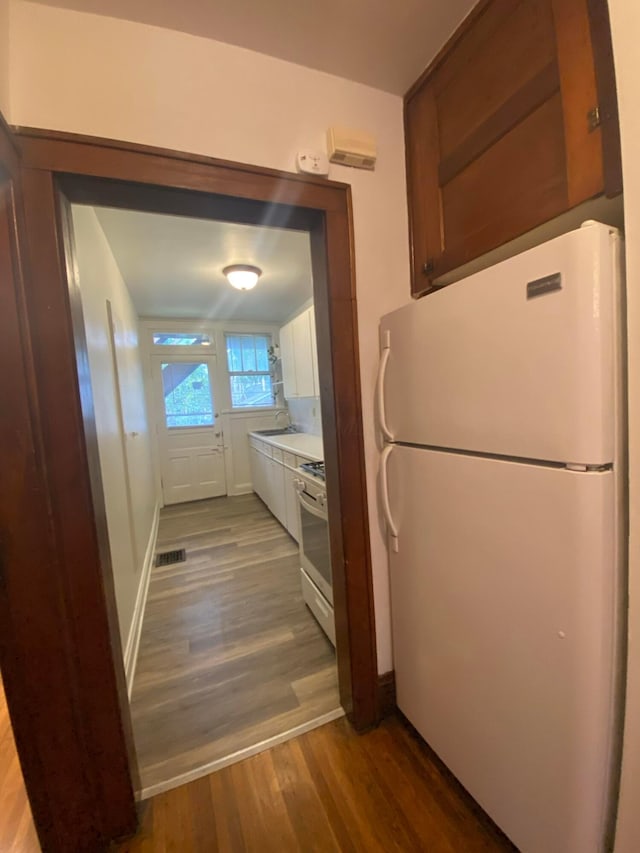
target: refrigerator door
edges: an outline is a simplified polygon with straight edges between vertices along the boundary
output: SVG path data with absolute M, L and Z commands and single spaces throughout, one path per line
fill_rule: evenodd
M 380 424 L 387 426 L 386 440 L 566 463 L 598 465 L 611 463 L 614 459 L 616 348 L 617 341 L 618 235 L 606 226 L 594 222 L 450 286 L 384 317 L 381 323 L 382 354 L 379 393 Z
M 397 446 L 389 458 L 390 509 L 398 534 L 399 551 L 390 553 L 394 659 L 398 706 L 459 780 L 523 853 L 601 853 L 607 824 L 615 705 L 617 577 L 613 471 L 578 473 L 556 468 Z

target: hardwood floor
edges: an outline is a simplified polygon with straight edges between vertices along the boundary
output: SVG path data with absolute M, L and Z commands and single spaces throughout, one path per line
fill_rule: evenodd
M 36 853 L 40 850 L 25 789 L 21 770 L 17 754 L 2 685 L 0 679 L 0 853 Z
M 407 726 L 397 718 L 390 718 L 368 734 L 357 736 L 343 718 L 182 787 L 157 796 L 143 806 L 139 835 L 118 847 L 119 853 L 162 853 L 175 850 L 181 853 L 316 853 L 389 853 L 396 850 L 405 853 L 494 853 L 516 850 L 486 819 Z
M 157 551 L 186 547 L 187 561 L 152 570 L 131 704 L 135 738 L 143 791 L 159 787 L 168 781 L 339 709 L 335 651 L 302 601 L 297 545 L 254 494 L 178 505 L 162 509 Z

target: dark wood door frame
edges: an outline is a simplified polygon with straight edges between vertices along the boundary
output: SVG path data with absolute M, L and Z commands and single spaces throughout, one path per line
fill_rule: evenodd
M 361 409 L 350 190 L 349 185 L 139 145 L 29 129 L 15 130 L 20 157 L 25 224 L 21 253 L 27 265 L 22 346 L 30 352 L 32 415 L 40 440 L 51 540 L 60 608 L 50 627 L 60 620 L 58 641 L 68 670 L 55 689 L 70 703 L 67 718 L 58 720 L 60 740 L 78 748 L 78 767 L 67 779 L 67 797 L 84 796 L 82 811 L 104 841 L 133 830 L 133 776 L 135 769 L 103 503 L 99 487 L 99 468 L 82 326 L 77 320 L 80 305 L 74 269 L 66 269 L 69 251 L 68 201 L 204 217 L 256 223 L 308 230 L 311 240 L 333 567 L 340 697 L 353 726 L 365 729 L 378 722 L 377 667 Z M 47 817 L 38 804 L 35 760 L 20 749 L 28 735 L 47 722 L 33 719 L 15 728 L 37 825 Z M 23 707 L 20 678 L 6 686 L 9 708 Z M 39 762 L 64 761 L 64 753 L 54 741 L 37 756 Z M 58 836 L 44 832 L 47 850 L 62 850 Z M 3 662 L 11 652 L 11 630 L 3 631 Z M 95 849 L 78 840 L 73 850 Z

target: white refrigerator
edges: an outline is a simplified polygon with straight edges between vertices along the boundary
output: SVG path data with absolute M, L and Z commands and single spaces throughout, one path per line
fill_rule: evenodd
M 394 659 L 398 706 L 455 776 L 523 853 L 602 853 L 610 839 L 617 782 L 623 650 L 625 515 L 620 237 L 614 229 L 593 222 L 466 279 L 383 317 L 377 395 L 378 420 L 386 441 L 380 461 L 380 487 L 388 534 Z

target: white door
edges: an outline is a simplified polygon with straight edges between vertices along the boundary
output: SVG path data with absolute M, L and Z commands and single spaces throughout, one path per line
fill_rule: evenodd
M 391 440 L 421 445 L 463 449 L 523 458 L 593 465 L 611 464 L 615 457 L 616 364 L 622 335 L 616 330 L 618 307 L 616 256 L 620 239 L 606 226 L 593 224 L 555 239 L 483 271 L 390 314 L 381 320 L 382 347 L 381 367 L 387 365 L 384 381 L 379 384 Z
M 398 706 L 464 786 L 522 851 L 539 853 L 599 853 L 603 850 L 615 710 L 617 556 L 615 551 L 614 482 L 613 471 L 585 473 L 395 445 L 388 460 L 391 516 L 398 530 L 398 551 L 390 549 L 393 643 Z
M 226 483 L 222 427 L 214 406 L 213 369 L 214 357 L 153 356 L 152 362 L 156 409 L 156 420 L 164 504 L 171 504 L 226 495 Z

